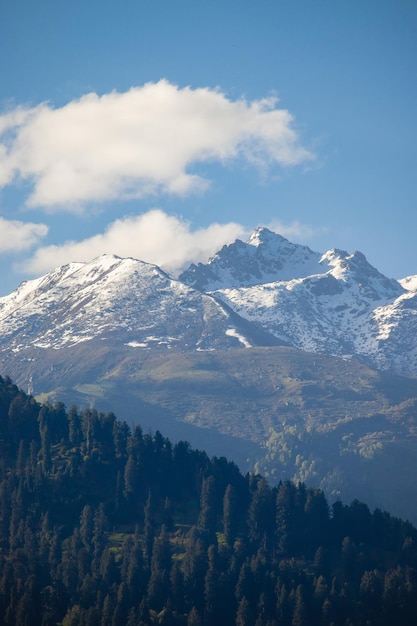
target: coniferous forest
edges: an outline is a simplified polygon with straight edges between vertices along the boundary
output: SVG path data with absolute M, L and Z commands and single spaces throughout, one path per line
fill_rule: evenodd
M 234 463 L 192 449 L 186 441 L 173 444 L 159 432 L 147 433 L 110 415 L 58 404 L 40 404 L 17 388 L 8 377 L 0 379 L 0 623 L 9 626 L 137 626 L 149 624 L 239 626 L 415 625 L 417 612 L 417 530 L 410 524 L 358 501 L 329 505 L 321 491 L 287 481 L 271 486 L 262 476 L 242 474 Z

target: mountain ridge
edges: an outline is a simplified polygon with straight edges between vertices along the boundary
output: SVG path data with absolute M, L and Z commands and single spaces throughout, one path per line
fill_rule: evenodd
M 203 291 L 213 291 L 219 288 L 242 286 L 250 286 L 278 278 L 285 279 L 300 277 L 313 273 L 320 268 L 320 254 L 311 250 L 307 247 L 293 244 L 279 234 L 274 233 L 266 228 L 256 228 L 246 243 L 239 240 L 225 246 L 206 263 L 191 264 L 189 268 L 180 274 L 179 279 L 188 284 Z M 284 272 L 289 265 L 288 260 L 292 261 L 288 274 Z
M 358 359 L 369 366 L 407 376 L 417 377 L 417 277 L 410 276 L 400 280 L 389 279 L 372 266 L 361 251 L 350 253 L 334 248 L 322 254 L 288 240 L 265 228 L 257 228 L 246 243 L 239 240 L 225 246 L 206 263 L 193 264 L 176 279 L 156 265 L 135 259 L 106 254 L 87 263 L 69 263 L 40 278 L 23 283 L 11 295 L 0 297 L 0 352 L 7 350 L 19 351 L 30 345 L 48 348 L 85 341 L 115 332 L 137 348 L 162 347 L 184 350 L 198 350 L 284 344 L 307 351 Z
M 256 229 L 246 244 L 239 241 L 224 247 L 205 264 L 192 265 L 178 277 L 184 282 L 211 294 L 237 312 L 241 317 L 259 324 L 268 332 L 283 342 L 303 350 L 358 359 L 369 366 L 393 371 L 398 374 L 415 377 L 417 373 L 417 309 L 416 277 L 411 276 L 401 280 L 389 279 L 370 264 L 363 253 L 357 251 L 350 253 L 334 248 L 322 254 L 292 243 L 267 229 Z
M 132 342 L 138 347 L 165 345 L 172 349 L 176 341 L 182 349 L 211 349 L 230 346 L 252 344 L 251 333 L 262 334 L 251 328 L 224 304 L 216 300 L 210 294 L 204 294 L 173 278 L 158 266 L 131 258 L 124 259 L 113 255 L 105 254 L 87 263 L 73 263 L 63 266 L 40 278 L 24 283 L 9 296 L 0 298 L 0 348 L 17 351 L 26 349 L 30 346 L 55 349 L 119 332 L 121 342 Z

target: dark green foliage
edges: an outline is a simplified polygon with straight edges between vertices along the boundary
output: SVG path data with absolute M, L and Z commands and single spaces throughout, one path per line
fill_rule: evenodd
M 216 519 L 216 504 L 215 481 L 214 476 L 210 476 L 203 480 L 202 483 L 200 501 L 200 512 L 198 520 L 198 527 L 205 536 L 208 543 L 211 544 L 216 541 L 216 530 L 217 526 Z
M 113 415 L 65 408 L 61 403 L 40 405 L 17 389 L 8 378 L 0 378 L 0 622 L 6 626 L 145 626 L 150 624 L 220 626 L 240 625 L 261 626 L 341 625 L 374 626 L 395 624 L 414 625 L 417 612 L 417 531 L 411 525 L 377 509 L 373 512 L 357 499 L 348 506 L 337 501 L 330 510 L 322 492 L 287 480 L 272 488 L 262 476 L 244 475 L 224 458 L 209 459 L 205 453 L 191 449 L 186 441 L 173 445 L 159 433 L 145 435 L 139 426 L 133 432 Z
M 236 492 L 234 487 L 229 483 L 224 494 L 223 505 L 223 530 L 226 543 L 230 546 L 232 546 L 235 539 L 239 523 L 239 510 Z

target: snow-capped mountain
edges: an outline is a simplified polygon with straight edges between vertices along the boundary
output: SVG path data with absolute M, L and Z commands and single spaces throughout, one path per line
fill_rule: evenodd
M 133 348 L 173 348 L 194 350 L 248 346 L 259 341 L 252 338 L 252 328 L 219 301 L 172 278 L 157 266 L 130 258 L 123 259 L 112 255 L 104 255 L 88 263 L 72 263 L 61 267 L 41 278 L 24 283 L 13 293 L 0 299 L 0 350 L 16 353 L 32 348 L 58 349 L 94 339 L 113 340 Z
M 110 342 L 121 349 L 186 351 L 240 348 L 282 344 L 306 351 L 358 359 L 373 367 L 413 377 L 417 375 L 417 277 L 410 276 L 399 281 L 388 279 L 371 266 L 361 252 L 348 253 L 335 248 L 323 254 L 293 243 L 265 228 L 255 230 L 247 242 L 237 241 L 223 248 L 205 264 L 192 265 L 175 280 L 159 267 L 135 259 L 104 255 L 88 263 L 73 263 L 61 267 L 41 278 L 24 283 L 10 295 L 0 298 L 0 360 L 3 371 L 9 371 L 10 359 L 31 358 L 29 350 L 57 350 L 93 341 Z
M 409 277 L 400 281 L 388 279 L 371 266 L 361 252 L 350 253 L 335 249 L 322 254 L 312 251 L 307 247 L 294 244 L 264 228 L 256 230 L 246 244 L 240 241 L 224 247 L 206 264 L 193 265 L 179 277 L 182 281 L 213 295 L 249 321 L 255 322 L 283 342 L 306 351 L 356 358 L 379 369 L 389 369 L 407 376 L 417 376 L 417 277 Z

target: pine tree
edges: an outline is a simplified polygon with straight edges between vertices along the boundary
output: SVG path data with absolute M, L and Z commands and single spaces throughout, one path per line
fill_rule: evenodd
M 248 513 L 248 533 L 250 540 L 257 544 L 268 541 L 272 534 L 274 526 L 273 503 L 272 492 L 267 482 L 264 478 L 258 478 L 255 490 L 253 491 Z
M 249 603 L 245 596 L 240 601 L 237 612 L 236 617 L 236 626 L 253 626 L 254 622 L 254 617 L 250 609 Z
M 144 547 L 145 563 L 148 569 L 150 569 L 155 535 L 155 524 L 154 511 L 151 491 L 149 489 L 148 497 L 145 505 L 144 512 L 144 538 L 143 536 Z
M 49 419 L 48 410 L 46 407 L 42 407 L 41 411 L 39 414 L 39 421 L 40 425 L 39 428 L 41 443 L 40 457 L 42 462 L 42 468 L 44 475 L 48 475 L 50 471 L 52 466 L 51 455 L 51 429 Z
M 101 617 L 100 626 L 112 626 L 112 619 L 115 607 L 112 599 L 110 594 L 106 594 L 103 605 L 101 613 Z
M 195 606 L 198 611 L 202 613 L 204 604 L 204 579 L 207 567 L 207 553 L 205 547 L 205 543 L 201 539 L 197 529 L 194 527 L 188 532 L 186 550 L 183 561 L 184 580 L 186 601 L 189 607 Z
M 93 535 L 92 539 L 93 553 L 92 570 L 95 575 L 98 575 L 100 568 L 100 563 L 101 557 L 106 545 L 108 528 L 109 524 L 104 508 L 104 504 L 100 503 L 95 512 L 94 516 Z
M 203 480 L 200 499 L 200 512 L 198 520 L 198 527 L 207 537 L 208 545 L 216 541 L 216 504 L 215 481 L 213 476 L 210 476 Z
M 144 560 L 141 543 L 141 539 L 137 528 L 133 537 L 129 537 L 125 540 L 122 551 L 121 577 L 126 583 L 131 602 L 139 602 L 144 596 L 147 583 L 147 576 L 145 572 Z
M 170 605 L 176 608 L 177 613 L 181 614 L 185 612 L 185 592 L 184 577 L 182 569 L 179 564 L 177 559 L 173 563 L 170 574 Z
M 94 518 L 92 508 L 89 504 L 85 505 L 81 514 L 80 521 L 80 525 L 79 530 L 81 539 L 87 552 L 91 554 L 93 541 L 94 523 Z
M 192 606 L 192 608 L 188 615 L 187 622 L 187 626 L 203 626 L 203 621 L 200 614 L 196 608 Z
M 130 453 L 127 460 L 124 471 L 124 495 L 127 503 L 128 511 L 132 516 L 136 512 L 136 508 L 139 486 L 139 471 L 135 457 L 133 453 Z
M 108 588 L 115 584 L 119 584 L 118 575 L 118 568 L 117 568 L 113 551 L 106 547 L 103 552 L 101 558 L 100 569 L 100 573 L 102 581 L 106 586 Z
M 329 533 L 329 511 L 327 502 L 323 492 L 319 490 L 308 490 L 304 508 L 305 514 L 305 519 L 303 524 L 306 530 L 304 534 L 305 536 L 305 545 L 308 553 L 313 554 L 318 547 L 323 544 Z
M 238 512 L 237 495 L 234 487 L 229 483 L 226 489 L 223 500 L 223 529 L 225 541 L 229 546 L 233 545 L 236 536 L 238 525 Z
M 166 605 L 170 593 L 170 574 L 172 565 L 171 558 L 171 549 L 167 532 L 165 527 L 163 527 L 160 536 L 155 538 L 152 554 L 151 569 L 151 573 L 148 588 L 148 599 L 150 607 L 160 611 Z
M 82 435 L 81 430 L 81 420 L 76 407 L 72 405 L 68 413 L 68 419 L 69 443 L 74 446 L 78 446 L 81 442 Z
M 117 595 L 116 604 L 112 618 L 111 626 L 126 626 L 127 616 L 129 608 L 128 595 L 125 583 L 122 581 L 118 588 Z
M 84 622 L 83 615 L 83 611 L 81 607 L 77 604 L 76 604 L 71 607 L 67 611 L 62 622 L 62 626 L 81 626 Z
M 137 626 L 139 622 L 138 621 L 137 612 L 134 606 L 132 606 L 129 611 L 127 620 L 126 625 L 127 626 Z
M 285 554 L 292 553 L 295 546 L 295 530 L 294 526 L 296 518 L 295 511 L 295 506 L 296 488 L 289 480 L 279 484 L 276 499 L 276 538 L 278 551 Z
M 115 420 L 113 426 L 113 441 L 115 453 L 117 458 L 126 458 L 127 454 L 127 449 L 128 439 L 130 434 L 130 430 L 126 422 L 122 422 L 118 420 Z
M 303 585 L 298 585 L 296 590 L 295 597 L 295 604 L 292 619 L 291 626 L 309 626 L 309 622 L 307 610 L 305 601 L 304 596 L 305 593 Z
M 210 624 L 214 624 L 219 622 L 221 608 L 218 603 L 219 599 L 219 586 L 218 586 L 220 574 L 217 561 L 218 558 L 216 545 L 211 545 L 208 550 L 208 565 L 205 577 L 204 586 L 204 597 L 205 601 L 204 606 L 204 622 Z

